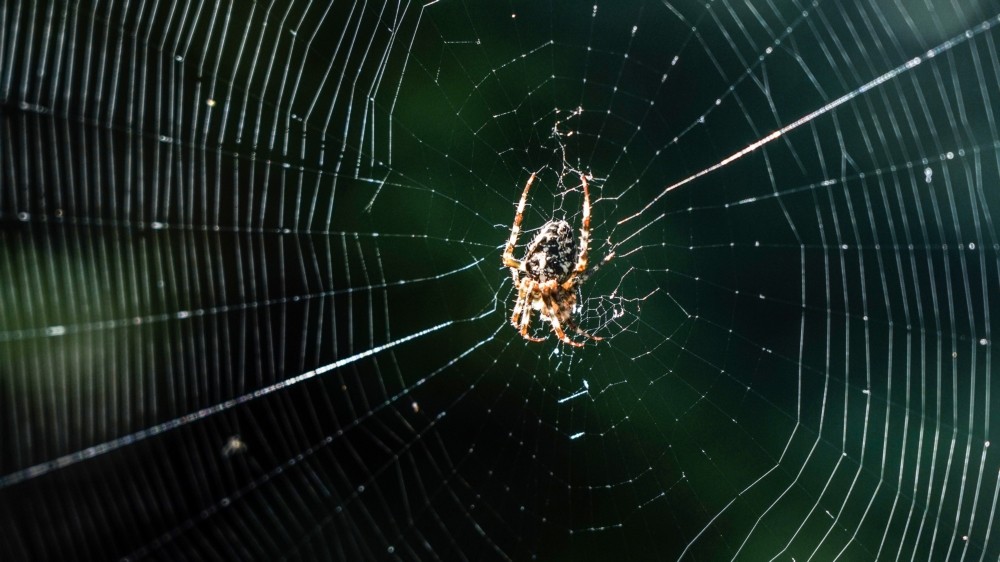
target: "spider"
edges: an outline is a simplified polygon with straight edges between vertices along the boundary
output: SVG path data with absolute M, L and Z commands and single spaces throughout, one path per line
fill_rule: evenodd
M 537 174 L 532 173 L 527 182 L 517 208 L 509 240 L 502 258 L 503 265 L 510 268 L 514 283 L 518 293 L 511 319 L 512 326 L 519 328 L 520 335 L 529 341 L 538 342 L 545 340 L 528 334 L 532 310 L 539 311 L 540 318 L 549 322 L 558 338 L 563 342 L 576 347 L 582 347 L 583 343 L 571 340 L 565 333 L 564 327 L 594 341 L 603 339 L 585 332 L 574 323 L 572 316 L 577 300 L 577 294 L 580 284 L 586 279 L 588 260 L 588 243 L 590 235 L 590 211 L 589 188 L 586 177 L 580 173 L 584 194 L 582 226 L 579 247 L 574 239 L 572 226 L 564 220 L 551 220 L 544 224 L 528 247 L 523 261 L 516 260 L 513 254 L 529 192 Z M 610 260 L 611 254 L 603 260 Z

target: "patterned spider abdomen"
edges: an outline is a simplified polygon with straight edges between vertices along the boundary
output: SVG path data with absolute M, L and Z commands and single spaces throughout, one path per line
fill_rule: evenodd
M 569 223 L 563 220 L 547 222 L 528 247 L 523 264 L 527 275 L 541 283 L 552 280 L 562 282 L 568 277 L 574 267 L 578 250 L 572 227 Z

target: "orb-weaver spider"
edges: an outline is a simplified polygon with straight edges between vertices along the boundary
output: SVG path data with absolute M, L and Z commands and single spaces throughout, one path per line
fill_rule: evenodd
M 576 347 L 582 347 L 583 343 L 570 340 L 563 327 L 592 340 L 603 339 L 585 332 L 577 326 L 572 317 L 577 303 L 577 294 L 580 284 L 586 279 L 588 263 L 588 249 L 590 234 L 590 210 L 589 187 L 586 176 L 580 173 L 584 197 L 581 235 L 578 247 L 571 226 L 566 220 L 551 220 L 544 224 L 528 247 L 523 261 L 516 260 L 513 254 L 529 192 L 537 174 L 532 173 L 526 184 L 517 209 L 509 240 L 503 255 L 503 265 L 510 268 L 514 283 L 518 293 L 511 318 L 511 322 L 525 339 L 536 342 L 545 340 L 528 334 L 532 310 L 539 311 L 540 318 L 549 322 L 560 341 Z M 613 253 L 603 260 L 612 258 Z

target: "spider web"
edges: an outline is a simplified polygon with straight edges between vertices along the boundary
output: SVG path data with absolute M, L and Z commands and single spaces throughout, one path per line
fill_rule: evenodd
M 8 559 L 376 559 L 995 560 L 1000 463 L 989 439 L 997 432 L 993 327 L 999 310 L 1000 131 L 996 128 L 1000 13 L 990 2 L 546 2 L 502 3 L 440 0 L 420 3 L 262 2 L 3 3 L 0 14 L 0 551 Z M 532 322 L 543 343 L 526 342 L 508 322 L 516 291 L 500 261 L 521 192 L 531 172 L 539 174 L 524 215 L 517 257 L 544 222 L 563 217 L 579 229 L 582 213 L 579 173 L 591 177 L 593 273 L 582 286 L 577 317 L 583 329 L 605 339 L 576 349 L 560 344 L 537 316 Z

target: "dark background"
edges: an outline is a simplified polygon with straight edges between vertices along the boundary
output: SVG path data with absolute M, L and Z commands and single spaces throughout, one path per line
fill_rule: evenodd
M 1000 552 L 994 529 L 1000 461 L 988 441 L 997 431 L 993 352 L 1000 273 L 995 215 L 999 212 L 997 8 L 989 3 L 613 2 L 264 3 L 239 2 L 17 3 L 0 8 L 0 547 L 4 559 L 636 559 L 993 560 Z M 547 219 L 581 220 L 580 172 L 589 174 L 593 207 L 591 264 L 616 253 L 582 288 L 578 320 L 602 340 L 582 348 L 526 342 L 508 322 L 516 293 L 500 260 L 518 198 L 531 172 L 538 172 L 517 254 Z M 815 111 L 817 115 L 769 144 L 666 193 L 666 189 Z M 536 316 L 535 335 L 550 333 Z

